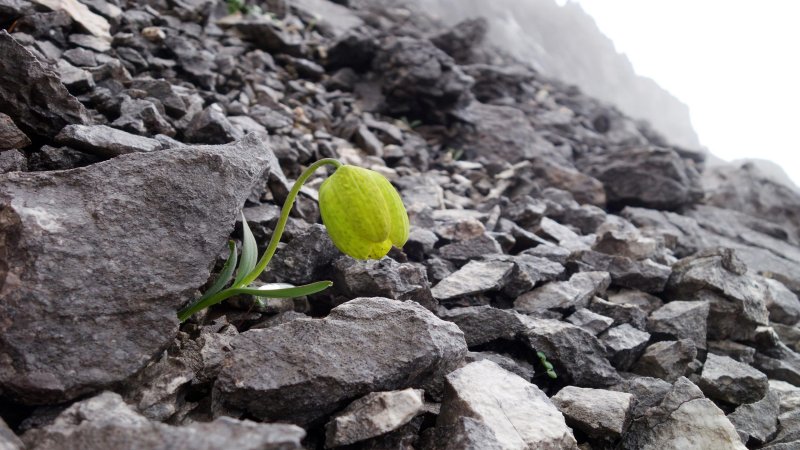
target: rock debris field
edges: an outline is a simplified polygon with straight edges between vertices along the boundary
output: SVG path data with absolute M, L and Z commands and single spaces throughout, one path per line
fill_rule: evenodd
M 248 14 L 229 14 L 229 4 L 214 0 L 0 0 L 0 337 L 0 449 L 585 449 L 799 449 L 800 433 L 800 194 L 747 165 L 707 167 L 703 152 L 675 147 L 651 128 L 557 80 L 547 78 L 484 43 L 487 23 L 476 18 L 446 29 L 420 11 L 375 7 L 367 1 L 269 0 Z M 332 289 L 296 299 L 233 298 L 179 324 L 175 312 L 200 295 L 224 261 L 228 237 L 242 238 L 241 209 L 263 252 L 292 183 L 304 167 L 326 156 L 383 173 L 400 191 L 412 222 L 409 243 L 380 260 L 359 261 L 339 253 L 321 224 L 316 192 L 325 175 L 320 171 L 302 190 L 274 260 L 259 281 L 301 284 L 332 279 Z

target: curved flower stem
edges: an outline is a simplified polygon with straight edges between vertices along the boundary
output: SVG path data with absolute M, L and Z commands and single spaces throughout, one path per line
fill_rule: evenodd
M 336 159 L 328 158 L 324 158 L 314 163 L 305 170 L 295 182 L 290 191 L 284 203 L 279 220 L 276 225 L 266 250 L 252 271 L 245 276 L 238 285 L 231 288 L 238 288 L 247 286 L 259 276 L 265 269 L 272 258 L 275 252 L 288 220 L 289 214 L 296 198 L 302 186 L 315 171 L 324 165 L 331 165 L 337 168 L 343 164 Z

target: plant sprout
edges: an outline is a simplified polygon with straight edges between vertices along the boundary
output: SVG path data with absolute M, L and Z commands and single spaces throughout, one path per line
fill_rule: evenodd
M 377 172 L 350 165 L 344 165 L 337 160 L 328 158 L 317 161 L 307 168 L 294 183 L 285 201 L 278 221 L 264 254 L 258 259 L 256 241 L 242 213 L 243 235 L 241 257 L 237 257 L 235 241 L 229 241 L 229 256 L 215 282 L 201 297 L 178 312 L 178 318 L 182 323 L 195 313 L 236 295 L 248 295 L 270 298 L 288 298 L 315 294 L 333 285 L 332 281 L 322 281 L 300 286 L 266 290 L 250 286 L 266 268 L 274 255 L 286 225 L 292 207 L 301 187 L 317 169 L 325 165 L 333 166 L 336 170 L 319 188 L 319 203 L 321 216 L 332 241 L 339 250 L 357 259 L 379 259 L 386 255 L 392 246 L 402 247 L 408 238 L 409 230 L 409 219 L 399 194 L 387 179 Z
M 550 379 L 556 379 L 557 375 L 552 364 L 548 361 L 546 356 L 543 352 L 539 351 L 536 353 L 547 374 Z

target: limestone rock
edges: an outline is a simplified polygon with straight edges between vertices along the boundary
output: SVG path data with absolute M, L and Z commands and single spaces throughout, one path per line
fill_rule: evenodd
M 634 400 L 634 395 L 615 391 L 567 386 L 559 391 L 551 400 L 567 419 L 567 423 L 585 433 L 590 437 L 595 439 L 613 441 L 621 437 L 628 427 L 631 420 L 631 412 Z

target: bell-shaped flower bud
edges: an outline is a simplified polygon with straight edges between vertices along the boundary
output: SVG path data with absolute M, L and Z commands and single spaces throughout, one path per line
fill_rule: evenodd
M 383 175 L 374 171 L 350 165 L 342 165 L 330 177 L 323 182 L 319 190 L 319 204 L 323 221 L 333 242 L 340 251 L 358 259 L 379 259 L 386 255 L 393 245 L 399 248 L 407 241 L 409 233 L 409 219 L 399 193 Z

